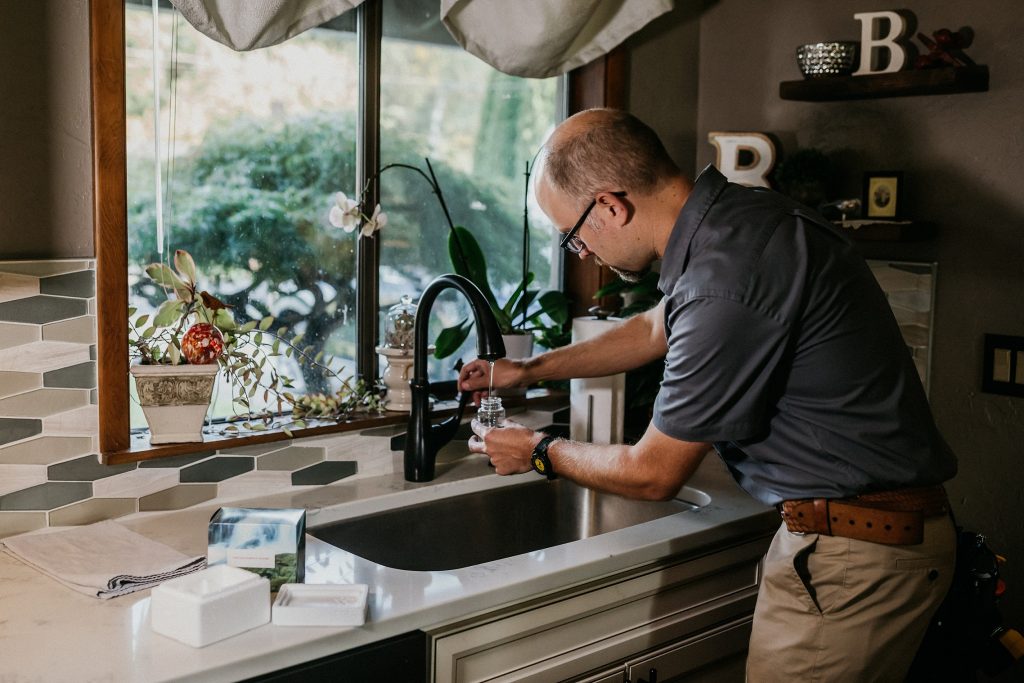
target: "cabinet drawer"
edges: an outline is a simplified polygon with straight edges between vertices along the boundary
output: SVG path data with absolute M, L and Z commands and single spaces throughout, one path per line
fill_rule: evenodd
M 767 538 L 673 565 L 653 567 L 570 594 L 556 597 L 543 604 L 502 613 L 433 632 L 432 661 L 433 680 L 441 682 L 518 681 L 546 682 L 569 679 L 697 632 L 752 613 L 757 588 L 759 563 L 767 545 Z
M 650 680 L 649 674 L 652 669 L 657 672 L 657 680 L 662 683 L 673 681 L 696 683 L 700 681 L 723 683 L 729 681 L 744 682 L 745 654 L 748 645 L 752 622 L 750 618 L 743 618 L 662 649 L 627 665 L 626 669 L 630 681 Z M 718 664 L 713 672 L 703 668 L 713 664 Z M 732 670 L 731 677 L 723 672 L 726 666 Z

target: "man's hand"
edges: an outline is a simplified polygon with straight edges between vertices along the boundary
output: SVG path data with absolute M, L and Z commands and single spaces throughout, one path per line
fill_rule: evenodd
M 469 440 L 469 450 L 476 453 L 487 454 L 498 475 L 505 475 L 527 472 L 532 469 L 531 460 L 533 449 L 544 435 L 515 422 L 506 420 L 502 428 L 487 428 L 474 419 L 471 424 L 475 436 Z
M 491 366 L 489 362 L 478 359 L 463 366 L 459 374 L 458 385 L 460 391 L 473 391 L 474 401 L 478 403 L 479 396 L 487 391 L 491 380 Z M 493 388 L 510 388 L 520 386 L 524 383 L 524 375 L 523 362 L 519 360 L 500 359 L 494 362 L 493 371 Z

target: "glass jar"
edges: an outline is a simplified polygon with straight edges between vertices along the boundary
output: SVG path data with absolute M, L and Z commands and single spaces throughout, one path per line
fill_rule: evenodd
M 384 347 L 412 351 L 414 344 L 414 326 L 417 307 L 412 302 L 412 298 L 408 295 L 403 295 L 400 302 L 389 308 L 385 317 L 384 334 Z
M 480 405 L 476 415 L 476 419 L 482 426 L 490 428 L 499 428 L 504 426 L 506 414 L 504 407 L 503 409 L 501 398 L 497 396 L 488 396 L 480 399 Z

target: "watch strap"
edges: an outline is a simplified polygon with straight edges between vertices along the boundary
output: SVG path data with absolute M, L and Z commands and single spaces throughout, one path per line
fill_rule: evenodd
M 545 435 L 533 449 L 531 457 L 531 465 L 533 470 L 542 475 L 546 476 L 549 480 L 557 477 L 548 455 L 548 448 L 551 442 L 555 440 L 556 436 Z

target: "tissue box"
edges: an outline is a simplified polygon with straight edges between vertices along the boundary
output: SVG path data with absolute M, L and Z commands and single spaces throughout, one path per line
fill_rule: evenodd
M 284 583 L 302 583 L 304 579 L 305 551 L 305 509 L 242 508 L 222 507 L 211 518 L 208 531 L 208 566 L 224 564 L 249 570 L 270 580 L 271 591 L 277 591 Z
M 269 622 L 271 615 L 269 581 L 244 570 L 224 565 L 220 565 L 169 580 L 151 590 L 151 627 L 153 631 L 194 647 L 202 647 Z

